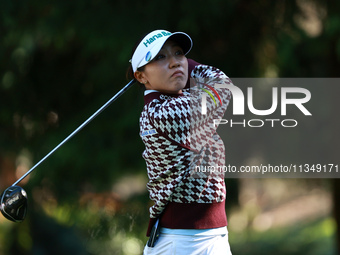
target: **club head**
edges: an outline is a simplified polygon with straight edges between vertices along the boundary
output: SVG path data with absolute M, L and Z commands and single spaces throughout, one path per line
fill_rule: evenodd
M 18 186 L 12 186 L 8 188 L 1 194 L 0 206 L 0 210 L 4 217 L 14 222 L 22 222 L 25 218 L 27 210 L 27 195 L 24 189 Z

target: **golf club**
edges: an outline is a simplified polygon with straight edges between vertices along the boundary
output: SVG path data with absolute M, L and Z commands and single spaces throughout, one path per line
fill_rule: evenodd
M 27 209 L 27 195 L 24 189 L 18 186 L 11 186 L 4 191 L 1 196 L 0 204 L 0 208 L 1 212 L 4 216 L 6 218 L 14 222 L 20 222 L 24 220 L 26 215 Z
M 128 84 L 124 86 L 121 90 L 110 99 L 100 108 L 59 144 L 53 149 L 44 157 L 30 169 L 21 177 L 1 194 L 0 201 L 0 210 L 3 215 L 8 219 L 14 222 L 19 222 L 23 221 L 26 215 L 27 209 L 27 195 L 23 188 L 16 185 L 26 177 L 37 167 L 52 154 L 70 139 L 90 122 L 109 106 L 113 102 L 120 96 L 130 88 L 136 80 L 132 79 Z

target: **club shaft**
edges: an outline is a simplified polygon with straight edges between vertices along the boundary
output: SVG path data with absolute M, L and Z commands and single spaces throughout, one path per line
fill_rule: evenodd
M 17 185 L 20 182 L 45 160 L 70 139 L 83 128 L 96 117 L 103 111 L 113 102 L 120 96 L 128 89 L 132 86 L 135 81 L 133 78 L 127 85 L 126 85 L 116 94 L 109 100 L 100 108 L 83 123 L 67 137 L 59 144 L 44 157 L 37 163 L 12 185 L 13 186 Z

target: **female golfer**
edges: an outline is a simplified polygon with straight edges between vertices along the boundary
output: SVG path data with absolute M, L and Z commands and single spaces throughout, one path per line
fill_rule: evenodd
M 154 203 L 150 210 L 150 220 L 147 234 L 150 238 L 144 250 L 144 254 L 202 255 L 206 254 L 221 255 L 230 255 L 225 207 L 226 192 L 223 172 L 217 171 L 225 166 L 223 142 L 216 132 L 217 125 L 213 121 L 222 118 L 230 99 L 230 92 L 227 86 L 232 83 L 225 74 L 216 68 L 199 64 L 185 57 L 192 47 L 192 40 L 187 34 L 180 32 L 173 33 L 163 30 L 156 30 L 145 36 L 139 43 L 134 51 L 131 61 L 131 73 L 136 80 L 145 87 L 144 99 L 145 103 L 140 119 L 140 135 L 145 145 L 143 156 L 146 163 L 149 180 L 147 186 L 150 196 Z

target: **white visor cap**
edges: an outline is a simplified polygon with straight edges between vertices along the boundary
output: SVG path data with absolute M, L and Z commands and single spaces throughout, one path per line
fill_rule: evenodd
M 186 33 L 180 32 L 171 33 L 171 32 L 164 30 L 155 30 L 144 37 L 140 43 L 137 47 L 130 61 L 132 65 L 133 71 L 134 73 L 139 68 L 147 64 L 155 58 L 167 40 L 170 39 L 178 43 L 181 47 L 185 55 L 191 50 L 192 46 L 192 39 Z

